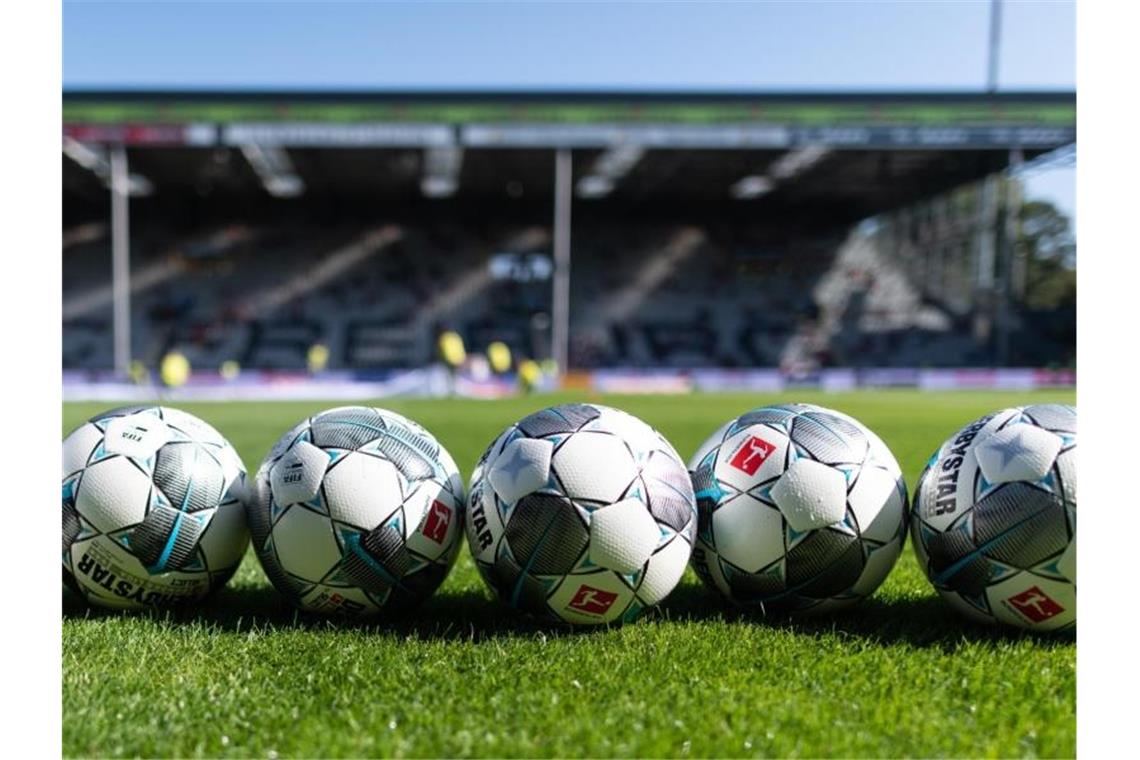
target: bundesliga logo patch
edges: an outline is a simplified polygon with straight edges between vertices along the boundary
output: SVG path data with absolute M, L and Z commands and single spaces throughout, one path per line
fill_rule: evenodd
M 1018 594 L 1007 598 L 1005 602 L 1026 618 L 1036 623 L 1042 622 L 1065 611 L 1056 601 L 1049 597 L 1036 585 Z
M 759 468 L 775 450 L 774 445 L 756 436 L 752 437 L 746 441 L 729 462 L 730 465 L 750 476 L 755 474 Z
M 423 529 L 424 536 L 439 544 L 444 542 L 451 519 L 451 509 L 438 501 L 433 501 Z
M 599 589 L 583 584 L 566 607 L 591 615 L 603 615 L 617 599 L 617 594 Z

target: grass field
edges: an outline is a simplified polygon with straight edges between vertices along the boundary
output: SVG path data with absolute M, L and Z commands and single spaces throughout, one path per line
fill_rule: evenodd
M 63 599 L 63 749 L 66 756 L 632 756 L 1075 756 L 1076 647 L 1073 638 L 1049 639 L 979 627 L 955 617 L 927 584 L 909 548 L 874 598 L 847 612 L 824 619 L 774 622 L 740 615 L 706 594 L 691 572 L 657 613 L 622 628 L 573 631 L 521 619 L 491 599 L 466 551 L 439 592 L 414 614 L 401 619 L 350 627 L 296 614 L 271 590 L 251 552 L 228 588 L 196 610 L 171 614 L 111 614 L 90 610 L 66 592 Z M 638 415 L 664 433 L 686 458 L 719 423 L 758 404 L 795 399 L 820 403 L 853 414 L 879 433 L 895 452 L 912 487 L 929 453 L 960 425 L 996 407 L 1048 401 L 1074 402 L 1074 393 L 924 393 L 900 391 L 827 395 L 806 392 L 780 396 L 613 397 L 596 399 Z M 539 398 L 481 402 L 458 400 L 387 401 L 384 405 L 420 421 L 443 441 L 466 476 L 484 447 L 501 428 L 551 400 Z M 336 404 L 300 403 L 181 405 L 220 428 L 253 471 L 277 436 L 304 416 Z M 64 406 L 65 433 L 104 407 L 90 403 Z

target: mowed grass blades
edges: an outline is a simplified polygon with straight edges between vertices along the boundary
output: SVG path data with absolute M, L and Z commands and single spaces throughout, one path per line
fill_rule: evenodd
M 355 626 L 297 614 L 270 587 L 251 552 L 226 590 L 195 609 L 168 613 L 116 614 L 91 609 L 63 592 L 63 747 L 66 756 L 630 756 L 1075 756 L 1075 644 L 1073 638 L 1047 638 L 977 626 L 956 616 L 927 585 L 908 545 L 896 569 L 873 598 L 849 611 L 817 620 L 765 620 L 728 608 L 702 588 L 691 571 L 657 613 L 621 628 L 572 630 L 523 619 L 490 597 L 464 548 L 455 569 L 436 595 L 412 615 Z M 1074 393 L 897 393 L 803 394 L 589 398 L 637 415 L 666 435 L 685 459 L 721 423 L 755 406 L 786 400 L 819 403 L 852 414 L 880 434 L 895 453 L 912 487 L 929 453 L 964 423 L 1000 407 L 1050 401 L 1074 403 Z M 384 400 L 381 405 L 414 418 L 440 438 L 466 477 L 486 444 L 503 426 L 544 405 L 585 397 L 562 395 L 495 401 L 445 400 Z M 251 472 L 287 426 L 334 403 L 178 404 L 214 425 L 234 444 Z M 107 405 L 66 404 L 64 434 Z

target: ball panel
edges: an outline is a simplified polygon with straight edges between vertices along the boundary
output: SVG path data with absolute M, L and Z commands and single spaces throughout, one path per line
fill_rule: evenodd
M 171 439 L 171 431 L 164 421 L 152 414 L 144 412 L 113 418 L 106 425 L 103 444 L 106 451 L 110 454 L 116 454 L 144 460 L 152 456 Z
M 923 542 L 932 579 L 936 586 L 950 589 L 969 596 L 978 596 L 983 592 L 995 570 L 991 562 L 976 549 L 976 545 L 965 525 L 958 529 L 941 533 L 936 532 L 926 536 Z
M 333 519 L 365 530 L 369 530 L 383 523 L 400 507 L 403 500 L 401 478 L 391 462 L 367 454 L 352 452 L 339 459 L 329 467 L 323 478 L 324 503 Z
M 1043 479 L 1049 472 L 1062 446 L 1061 439 L 1056 435 L 1030 424 L 1014 424 L 976 441 L 974 450 L 983 473 L 990 483 L 1008 483 L 1018 481 L 1037 481 Z
M 355 450 L 374 440 L 385 432 L 387 426 L 382 416 L 374 409 L 363 407 L 343 407 L 324 412 L 313 419 L 311 425 L 313 445 L 323 449 Z
M 434 454 L 427 453 L 424 449 L 428 448 L 427 443 L 400 434 L 400 429 L 390 424 L 387 435 L 382 435 L 364 446 L 363 450 L 374 453 L 391 462 L 408 482 L 430 479 L 434 476 L 439 465 L 433 464 Z
M 842 520 L 846 514 L 847 482 L 844 473 L 833 467 L 810 459 L 800 458 L 792 462 L 772 488 L 771 496 L 790 527 L 800 533 L 834 524 Z
M 596 624 L 615 622 L 620 619 L 634 598 L 634 591 L 611 571 L 593 573 L 569 575 L 548 599 L 548 607 L 557 616 L 571 623 Z
M 480 563 L 493 563 L 498 544 L 505 531 L 500 514 L 495 504 L 495 496 L 488 482 L 482 480 L 474 482 L 467 499 L 466 514 L 464 521 L 469 547 L 474 558 Z
M 851 589 L 853 593 L 859 596 L 866 597 L 874 593 L 886 579 L 896 563 L 902 551 L 903 542 L 901 538 L 878 548 L 869 548 L 862 573 Z
M 1077 482 L 1077 453 L 1075 446 L 1059 454 L 1055 463 L 1056 474 L 1061 484 L 1061 492 L 1067 505 L 1075 508 L 1076 504 Z
M 532 614 L 545 616 L 549 614 L 546 602 L 549 589 L 547 583 L 523 571 L 519 564 L 505 552 L 500 551 L 489 571 L 492 587 L 503 601 L 515 608 Z
M 1061 629 L 1076 624 L 1076 590 L 1072 584 L 1043 578 L 1027 573 L 1020 573 L 987 588 L 986 596 L 993 615 L 999 621 L 1020 627 L 1044 631 Z
M 118 609 L 138 609 L 176 605 L 200 599 L 211 590 L 208 572 L 189 573 L 172 571 L 158 575 L 151 575 L 135 556 L 126 548 L 107 536 L 96 536 L 74 542 L 70 550 L 73 581 L 83 590 L 85 598 L 98 605 Z
M 797 589 L 800 595 L 818 599 L 838 594 L 852 587 L 862 574 L 864 566 L 863 547 L 857 536 L 830 529 L 816 531 L 789 549 L 786 560 L 788 587 Z
M 636 460 L 640 463 L 653 452 L 659 452 L 682 465 L 682 461 L 673 448 L 656 430 L 638 418 L 618 409 L 599 405 L 600 417 L 592 421 L 585 429 L 603 431 L 621 439 L 633 453 Z
M 719 448 L 715 469 L 716 479 L 738 491 L 746 491 L 779 476 L 783 472 L 787 454 L 788 437 L 772 428 L 760 425 L 754 425 L 742 429 L 729 436 Z
M 691 545 L 681 536 L 676 536 L 651 556 L 637 591 L 637 597 L 643 606 L 653 606 L 665 599 L 679 583 L 683 575 L 691 554 Z
M 200 547 L 211 573 L 221 572 L 228 568 L 236 568 L 243 559 L 249 544 L 249 533 L 247 529 L 245 509 L 240 501 L 233 499 L 222 502 L 213 515 L 200 540 Z
M 462 530 L 462 499 L 456 499 L 449 490 L 432 481 L 425 481 L 405 502 L 404 506 L 409 532 L 405 542 L 409 550 L 432 561 L 439 560 L 458 547 Z
M 148 513 L 142 523 L 132 530 L 129 538 L 131 550 L 151 572 L 185 568 L 194 557 L 198 546 L 198 541 L 212 513 L 200 512 L 194 515 L 166 506 L 155 506 Z
M 990 557 L 1023 569 L 1033 566 L 1046 558 L 1062 551 L 1069 541 L 1066 517 L 1060 499 L 1055 495 L 1021 482 L 1003 485 L 979 501 L 973 511 L 974 543 Z
M 601 411 L 592 405 L 586 404 L 563 404 L 533 413 L 518 422 L 517 426 L 527 437 L 536 438 L 550 435 L 571 433 L 579 430 L 587 424 L 601 416 Z
M 85 423 L 70 434 L 63 442 L 63 477 L 66 478 L 82 470 L 86 465 L 89 459 L 103 439 L 103 432 L 90 423 Z
M 506 539 L 516 561 L 530 573 L 538 575 L 554 575 L 568 573 L 589 543 L 589 534 L 572 503 L 564 497 L 550 494 L 532 494 L 521 499 L 512 512 L 505 531 Z
M 787 587 L 785 560 L 781 559 L 759 572 L 753 573 L 742 572 L 718 560 L 716 566 L 724 580 L 729 596 L 735 602 L 748 605 L 759 604 L 771 604 L 775 601 L 775 608 L 779 607 L 778 599 L 783 597 Z M 785 598 L 785 604 L 794 600 Z
M 868 453 L 868 443 L 859 428 L 842 419 L 820 411 L 811 411 L 793 418 L 790 437 L 796 444 L 809 452 L 814 459 L 827 464 L 858 464 L 863 462 Z
M 174 507 L 187 512 L 215 508 L 220 502 L 225 485 L 225 475 L 219 462 L 200 445 L 192 442 L 166 444 L 156 453 L 153 477 L 154 484 Z
M 519 438 L 506 445 L 489 470 L 487 477 L 491 485 L 502 500 L 509 503 L 514 502 L 546 485 L 550 477 L 551 460 L 554 448 L 549 440 Z
M 342 615 L 351 617 L 364 616 L 375 612 L 379 609 L 375 602 L 362 590 L 349 587 L 333 587 L 319 584 L 306 589 L 305 593 L 296 600 L 300 607 L 308 611 L 329 615 Z
M 620 573 L 633 573 L 644 565 L 658 545 L 661 537 L 661 531 L 645 504 L 637 499 L 625 499 L 592 512 L 589 528 L 589 558 L 595 564 Z
M 150 502 L 151 483 L 149 478 L 125 457 L 115 456 L 98 461 L 84 470 L 76 492 L 75 503 L 77 512 L 101 533 L 115 532 L 143 521 Z
M 1056 564 L 1057 570 L 1068 580 L 1075 585 L 1077 581 L 1077 565 L 1076 558 L 1077 544 L 1075 531 L 1071 540 Z
M 171 427 L 182 433 L 187 437 L 197 442 L 229 447 L 228 443 L 218 430 L 203 420 L 193 415 L 178 409 L 170 407 L 161 407 L 161 414 L 164 421 Z
M 272 528 L 272 538 L 276 548 L 277 557 L 282 569 L 293 576 L 312 583 L 321 581 L 341 559 L 341 551 L 334 534 L 332 525 L 326 517 L 300 506 L 294 506 L 287 509 Z
M 618 437 L 607 433 L 586 431 L 571 435 L 554 454 L 552 468 L 566 495 L 572 499 L 611 503 L 619 499 L 637 475 L 637 470 L 626 444 Z
M 270 485 L 274 500 L 281 506 L 310 501 L 315 498 L 318 493 L 329 462 L 329 457 L 325 452 L 306 441 L 302 440 L 297 442 L 280 457 L 270 468 Z
M 659 450 L 652 452 L 642 467 L 641 474 L 648 487 L 656 491 L 661 491 L 657 484 L 662 484 L 669 487 L 686 502 L 691 502 L 693 498 L 692 482 L 688 472 L 680 460 L 667 452 Z
M 1077 415 L 1075 407 L 1058 404 L 1039 404 L 1025 407 L 1023 412 L 1040 427 L 1050 431 L 1077 434 Z
M 729 562 L 746 572 L 754 573 L 776 561 L 785 554 L 784 531 L 784 520 L 778 510 L 747 494 L 740 494 L 724 502 L 711 513 L 716 551 Z
M 691 484 L 686 483 L 688 495 L 684 495 L 669 485 L 651 479 L 645 482 L 645 489 L 651 513 L 654 519 L 678 532 L 685 532 L 691 542 L 697 521 Z
M 850 507 L 855 516 L 861 536 L 879 542 L 889 542 L 899 535 L 905 525 L 906 515 L 904 494 L 906 485 L 900 477 L 876 466 L 865 466 L 859 472 L 855 483 L 847 498 Z

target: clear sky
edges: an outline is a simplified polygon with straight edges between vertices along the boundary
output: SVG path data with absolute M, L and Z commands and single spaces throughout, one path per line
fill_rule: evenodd
M 346 88 L 802 89 L 982 89 L 986 82 L 990 1 L 892 2 L 585 3 L 519 2 L 514 3 L 250 2 L 84 2 L 64 0 L 64 87 L 237 88 L 249 87 Z M 1075 6 L 1074 2 L 1003 2 L 999 87 L 1003 89 L 1075 89 Z M 1051 178 L 1049 195 L 1071 212 L 1073 182 Z

